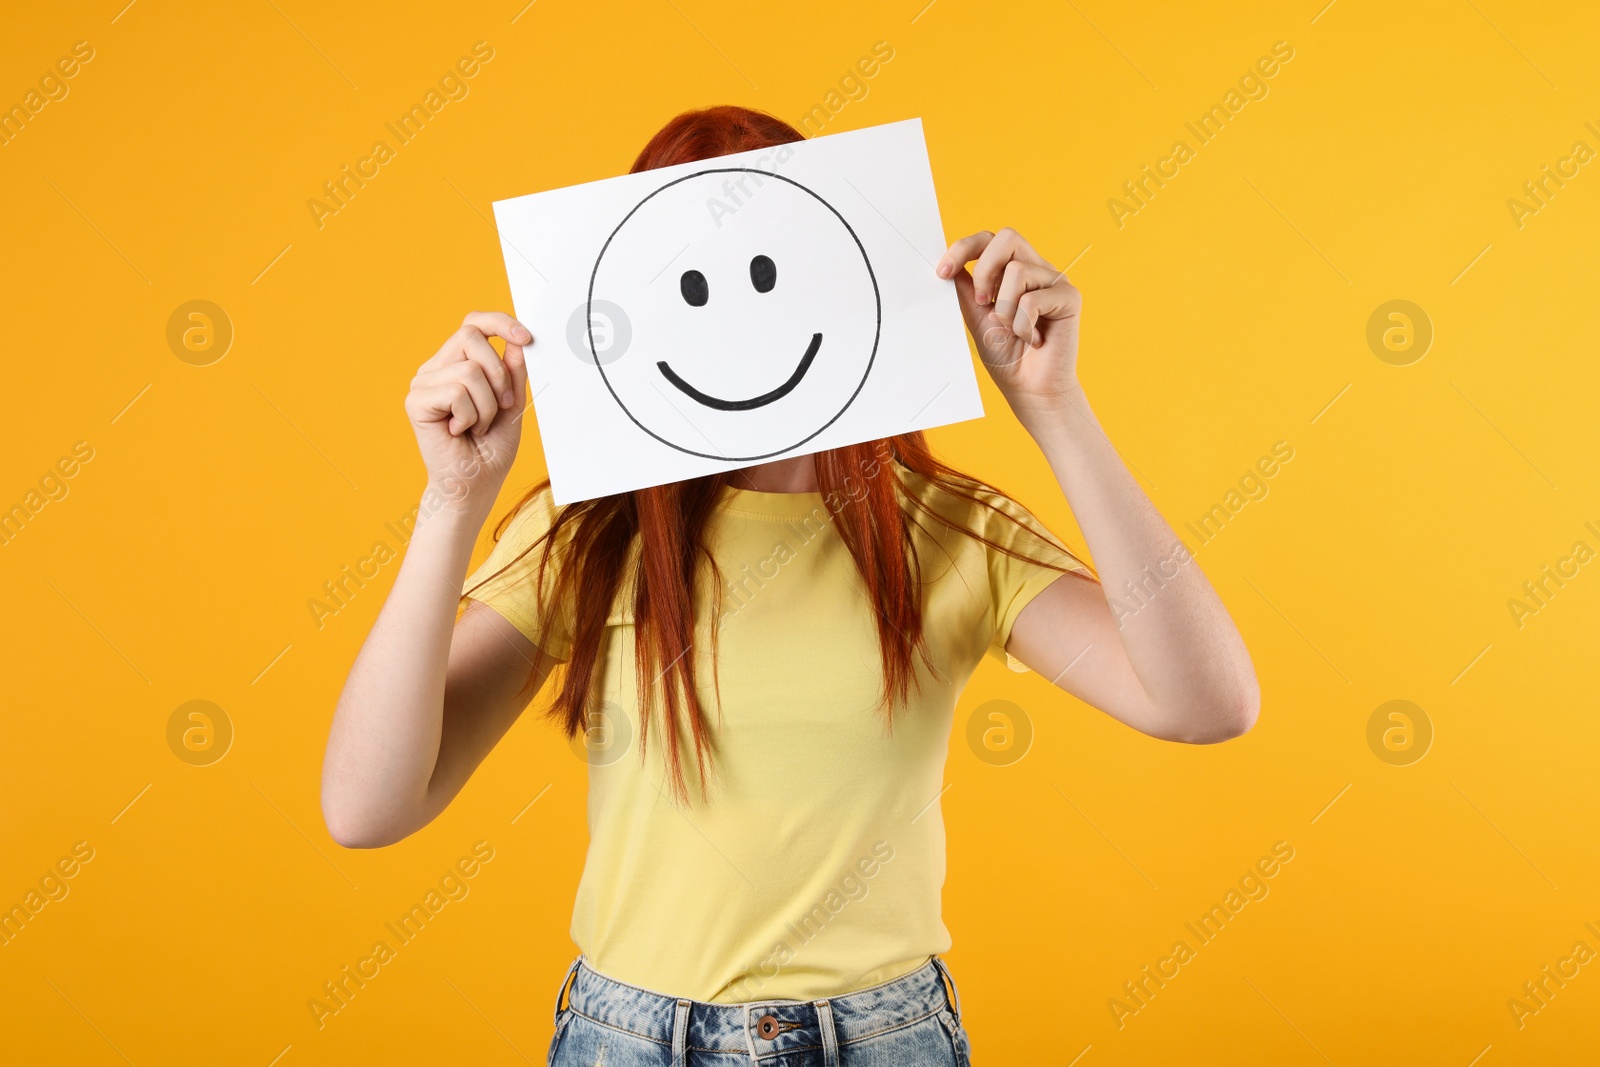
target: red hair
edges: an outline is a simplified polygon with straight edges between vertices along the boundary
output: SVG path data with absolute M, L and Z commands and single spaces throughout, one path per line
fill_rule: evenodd
M 719 617 L 722 580 L 703 533 L 730 475 L 718 474 L 576 503 L 560 509 L 550 529 L 525 551 L 544 545 L 534 587 L 546 591 L 546 571 L 558 542 L 562 542 L 555 581 L 539 604 L 543 629 L 548 631 L 561 603 L 573 605 L 572 648 L 550 715 L 564 726 L 569 738 L 584 728 L 599 679 L 597 665 L 611 608 L 623 587 L 626 563 L 638 547 L 632 604 L 642 749 L 647 747 L 659 689 L 662 739 L 671 787 L 679 800 L 687 798 L 678 725 L 686 716 L 701 783 L 708 781 L 713 740 L 699 688 L 694 654 L 696 586 L 706 562 L 713 592 L 712 619 Z M 895 464 L 923 477 L 940 491 L 997 512 L 1036 536 L 1043 536 L 976 494 L 980 491 L 998 492 L 935 459 L 919 431 L 815 454 L 818 485 L 833 526 L 853 558 L 875 615 L 883 677 L 881 706 L 892 722 L 893 706 L 906 700 L 916 679 L 916 659 L 929 663 L 923 636 L 921 570 L 911 535 L 921 516 L 972 537 L 1015 558 L 1031 559 L 956 523 L 930 507 L 904 484 Z M 800 131 L 773 116 L 733 105 L 680 113 L 651 138 L 630 169 L 636 172 L 803 140 Z M 549 484 L 547 480 L 532 488 L 495 528 L 497 541 L 516 512 Z M 716 631 L 711 634 L 714 692 Z M 1068 570 L 1052 562 L 1032 560 L 1055 570 Z

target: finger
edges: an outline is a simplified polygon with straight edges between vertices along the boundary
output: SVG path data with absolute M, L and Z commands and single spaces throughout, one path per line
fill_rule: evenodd
M 463 325 L 451 337 L 435 356 L 422 365 L 416 376 L 420 379 L 440 371 L 467 364 L 475 365 L 486 381 L 499 407 L 510 407 L 513 401 L 511 376 L 482 331 L 475 325 Z
M 480 336 L 501 336 L 507 343 L 528 344 L 532 339 L 531 334 L 524 326 L 508 315 L 496 312 L 473 312 L 468 314 L 462 326 L 446 340 L 436 354 L 419 367 L 419 373 L 466 359 L 465 340 L 473 334 Z
M 415 388 L 407 395 L 406 408 L 409 416 L 417 423 L 448 421 L 448 431 L 455 436 L 466 431 L 477 419 L 477 409 L 466 387 L 457 381 Z
M 936 272 L 940 277 L 949 278 L 954 276 L 957 270 L 978 257 L 995 235 L 991 231 L 985 230 L 958 240 L 949 247 L 936 265 Z
M 474 327 L 462 327 L 469 335 L 463 338 L 463 350 L 467 358 L 479 368 L 496 397 L 500 407 L 509 408 L 513 401 L 511 376 L 499 355 L 483 334 Z
M 527 344 L 532 341 L 532 336 L 526 327 L 510 315 L 500 312 L 471 312 L 464 318 L 463 325 L 475 327 L 486 335 L 499 336 L 508 343 Z
M 487 432 L 500 409 L 500 405 L 493 389 L 478 363 L 474 361 L 459 364 L 449 370 L 459 384 L 465 388 L 476 410 L 476 418 L 471 425 L 474 433 L 480 435 Z
M 1016 316 L 1017 302 L 1026 292 L 1047 287 L 1063 280 L 1063 274 L 1052 268 L 1014 259 L 1005 266 L 994 300 L 993 309 L 1002 319 L 1008 320 Z
M 453 388 L 460 387 L 466 390 L 477 415 L 465 425 L 475 426 L 478 433 L 486 432 L 500 409 L 497 399 L 481 369 L 475 362 L 463 361 L 418 376 L 413 381 L 413 389 Z
M 520 412 L 526 406 L 528 375 L 526 356 L 522 345 L 507 343 L 504 362 L 511 372 L 513 397 L 512 409 Z
M 1012 333 L 1033 347 L 1038 347 L 1042 339 L 1037 323 L 1040 314 L 1038 295 L 1043 290 L 1036 290 L 1025 294 L 1019 298 L 1016 310 L 1008 325 Z
M 976 302 L 971 275 L 964 269 L 957 273 L 954 280 L 959 303 L 968 331 L 978 346 L 981 358 L 992 365 L 992 354 L 1003 350 L 1015 340 L 1008 327 L 997 322 L 987 306 L 980 305 Z
M 480 420 L 480 410 L 474 400 L 470 390 L 464 383 L 457 382 L 443 387 L 447 392 L 450 413 L 449 431 L 453 435 L 462 435 L 470 431 Z
M 483 338 L 483 333 L 474 326 L 464 325 L 455 330 L 446 340 L 436 354 L 418 368 L 419 375 L 429 371 L 436 370 L 467 359 L 466 351 L 469 340 L 474 337 Z
M 1041 265 L 1048 265 L 1014 229 L 1004 228 L 986 247 L 978 258 L 972 270 L 977 300 L 981 304 L 987 304 L 992 301 L 998 289 L 1002 273 L 1008 263 L 1015 259 Z
M 1031 291 L 1020 297 L 1018 311 L 1011 326 L 1013 332 L 1034 347 L 1038 347 L 1043 341 L 1043 322 L 1075 317 L 1081 309 L 1081 294 L 1074 286 L 1064 282 Z
M 498 395 L 510 388 L 510 376 L 499 365 L 501 359 L 478 326 L 467 324 L 459 328 L 447 341 L 437 354 L 421 366 L 418 371 L 419 376 L 468 361 L 479 364 Z
M 975 338 L 980 338 L 985 327 L 984 321 L 987 316 L 987 310 L 977 304 L 971 275 L 966 269 L 959 269 L 955 275 L 954 280 L 959 304 L 969 332 Z

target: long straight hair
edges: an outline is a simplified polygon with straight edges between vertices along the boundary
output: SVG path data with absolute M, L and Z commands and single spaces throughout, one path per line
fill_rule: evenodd
M 517 557 L 542 547 L 534 588 L 539 591 L 541 628 L 547 633 L 563 604 L 571 604 L 572 648 L 549 714 L 572 737 L 587 727 L 608 617 L 623 586 L 627 562 L 637 549 L 632 601 L 641 748 L 648 749 L 652 720 L 658 707 L 669 784 L 677 800 L 688 799 L 680 731 L 686 719 L 701 784 L 709 780 L 715 738 L 699 690 L 694 646 L 698 582 L 711 581 L 711 620 L 720 618 L 721 576 L 705 538 L 706 526 L 730 477 L 726 472 L 566 505 L 558 511 L 551 526 Z M 935 459 L 920 431 L 817 453 L 814 458 L 820 493 L 834 529 L 852 556 L 875 616 L 883 679 L 880 706 L 892 726 L 893 707 L 909 698 L 919 659 L 932 669 L 924 639 L 921 569 L 913 538 L 925 519 L 972 537 L 1005 554 L 1069 573 L 1069 567 L 1033 558 L 986 537 L 929 506 L 901 477 L 900 467 L 921 477 L 938 491 L 998 513 L 1049 546 L 1081 563 L 1072 552 L 978 494 L 998 491 Z M 630 168 L 635 172 L 799 141 L 804 135 L 775 117 L 741 107 L 722 106 L 680 114 L 653 136 Z M 535 485 L 495 528 L 497 542 L 516 513 L 550 483 Z M 711 626 L 712 689 L 720 703 L 715 664 L 717 633 Z M 555 582 L 546 588 L 546 573 L 555 558 Z

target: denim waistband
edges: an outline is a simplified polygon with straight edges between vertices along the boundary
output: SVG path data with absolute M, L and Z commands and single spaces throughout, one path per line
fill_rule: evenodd
M 563 986 L 569 1010 L 594 1022 L 671 1047 L 679 1055 L 685 1048 L 708 1052 L 740 1053 L 759 1059 L 810 1048 L 827 1050 L 916 1023 L 949 1007 L 953 1023 L 959 1025 L 959 997 L 942 961 L 936 957 L 909 974 L 868 989 L 814 1001 L 768 1000 L 734 1004 L 715 1004 L 667 996 L 624 983 L 596 972 L 581 955 L 574 963 Z

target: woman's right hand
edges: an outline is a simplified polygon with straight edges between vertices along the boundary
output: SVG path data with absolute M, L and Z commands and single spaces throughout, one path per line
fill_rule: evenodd
M 510 316 L 500 312 L 472 312 L 432 358 L 421 366 L 412 381 L 405 404 L 428 474 L 430 488 L 442 494 L 450 507 L 469 513 L 488 513 L 516 456 L 521 434 L 521 418 L 526 403 L 527 371 L 523 348 L 534 340 L 529 330 Z M 505 341 L 505 358 L 497 354 L 487 338 L 496 335 Z
M 400 840 L 429 823 L 438 815 L 529 702 L 529 663 L 539 664 L 532 688 L 536 694 L 550 665 L 533 642 L 493 610 L 475 602 L 459 617 L 462 588 L 477 538 L 516 455 L 528 389 L 524 350 L 534 339 L 511 315 L 475 312 L 416 373 L 405 403 L 428 473 L 428 491 L 383 607 L 348 675 L 333 719 L 323 768 L 322 807 L 329 833 L 344 847 L 377 847 Z M 495 335 L 506 341 L 503 360 L 489 343 Z

